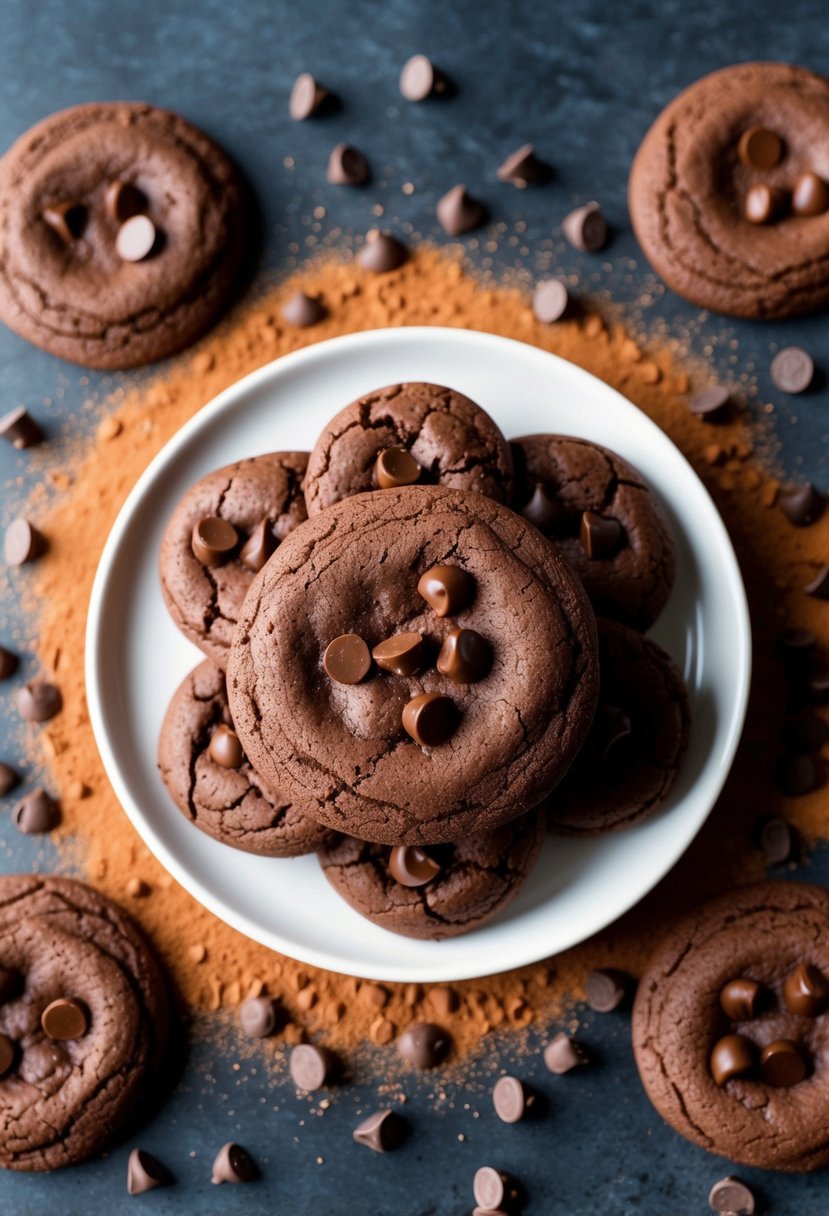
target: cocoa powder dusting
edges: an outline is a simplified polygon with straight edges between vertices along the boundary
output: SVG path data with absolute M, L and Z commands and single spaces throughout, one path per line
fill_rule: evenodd
M 40 623 L 38 648 L 44 671 L 62 687 L 65 709 L 44 731 L 31 735 L 62 799 L 64 820 L 58 839 L 63 863 L 129 908 L 158 945 L 186 1005 L 196 1012 L 235 1008 L 246 996 L 265 992 L 279 997 L 289 1018 L 280 1037 L 290 1042 L 317 1035 L 342 1051 L 367 1041 L 386 1045 L 416 1018 L 431 1017 L 450 1025 L 459 1055 L 475 1048 L 489 1031 L 544 1025 L 582 995 L 587 970 L 610 964 L 636 974 L 666 919 L 709 892 L 758 877 L 764 868 L 755 833 L 762 816 L 783 815 L 808 841 L 829 833 L 825 791 L 794 799 L 776 792 L 771 776 L 786 705 L 784 675 L 775 653 L 775 636 L 784 626 L 807 626 L 829 647 L 829 604 L 808 597 L 801 590 L 829 556 L 829 512 L 812 528 L 794 529 L 775 505 L 778 485 L 754 453 L 767 439 L 762 425 L 741 408 L 725 424 L 706 424 L 687 411 L 687 396 L 711 379 L 705 367 L 666 342 L 639 342 L 618 322 L 586 309 L 572 319 L 547 327 L 535 321 L 526 292 L 517 287 L 483 285 L 447 254 L 426 248 L 393 274 L 373 276 L 335 258 L 311 266 L 247 306 L 163 375 L 113 400 L 94 440 L 70 470 L 50 471 L 57 499 L 33 504 L 33 519 L 49 538 L 50 548 L 34 572 L 31 592 Z M 261 364 L 312 342 L 351 331 L 409 324 L 449 325 L 484 330 L 527 341 L 571 359 L 616 387 L 654 418 L 692 462 L 717 502 L 736 545 L 748 588 L 755 633 L 755 678 L 746 732 L 732 776 L 712 818 L 669 880 L 611 930 L 556 959 L 487 979 L 424 990 L 418 985 L 379 985 L 316 970 L 271 953 L 227 927 L 188 896 L 149 854 L 120 808 L 102 770 L 86 711 L 83 664 L 86 607 L 103 542 L 127 493 L 154 454 L 192 414 L 224 388 Z M 294 330 L 282 322 L 280 306 L 298 289 L 322 297 L 329 315 L 312 329 Z

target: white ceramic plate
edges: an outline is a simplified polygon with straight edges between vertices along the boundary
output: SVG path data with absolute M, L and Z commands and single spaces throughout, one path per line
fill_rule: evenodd
M 704 487 L 673 444 L 645 415 L 604 383 L 558 357 L 501 337 L 455 329 L 404 328 L 356 334 L 327 341 L 280 359 L 229 388 L 182 428 L 150 465 L 125 503 L 102 554 L 89 610 L 86 663 L 87 691 L 93 727 L 107 773 L 126 812 L 148 846 L 174 877 L 216 916 L 269 947 L 314 965 L 376 979 L 435 982 L 474 977 L 522 965 L 567 948 L 611 923 L 647 893 L 683 853 L 713 806 L 731 764 L 742 727 L 750 677 L 750 629 L 743 585 L 727 533 Z M 665 504 L 678 542 L 678 577 L 668 605 L 652 633 L 684 670 L 692 702 L 693 723 L 689 753 L 668 803 L 653 820 L 623 833 L 591 839 L 548 838 L 540 862 L 517 898 L 494 922 L 465 936 L 435 944 L 388 934 L 353 912 L 330 888 L 313 856 L 289 861 L 260 858 L 221 845 L 195 829 L 171 803 L 155 768 L 156 742 L 163 716 L 175 687 L 202 656 L 175 629 L 163 605 L 157 570 L 159 541 L 175 504 L 192 483 L 212 469 L 243 457 L 280 449 L 309 449 L 325 422 L 348 401 L 376 387 L 403 380 L 429 380 L 461 389 L 489 411 L 509 437 L 542 431 L 570 433 L 598 441 L 625 455 L 640 469 Z

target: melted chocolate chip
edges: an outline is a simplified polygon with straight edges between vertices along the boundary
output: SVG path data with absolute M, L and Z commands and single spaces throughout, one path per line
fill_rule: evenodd
M 546 535 L 554 531 L 562 521 L 564 513 L 560 505 L 548 493 L 543 483 L 537 482 L 534 487 L 532 495 L 528 502 L 521 508 L 521 515 Z
M 800 1082 L 805 1078 L 807 1070 L 806 1062 L 797 1044 L 789 1040 L 777 1040 L 767 1045 L 761 1053 L 760 1062 L 762 1078 L 766 1084 L 775 1088 L 788 1088 Z
M 607 560 L 615 556 L 622 547 L 625 537 L 624 529 L 615 519 L 603 517 L 591 511 L 585 511 L 582 516 L 580 534 L 581 544 L 587 557 L 592 560 Z
M 223 565 L 232 557 L 238 545 L 239 538 L 235 527 L 229 522 L 217 516 L 210 516 L 200 519 L 194 526 L 191 538 L 191 545 L 194 555 L 201 564 L 211 568 Z
M 371 656 L 380 668 L 400 676 L 408 677 L 414 675 L 423 664 L 425 652 L 425 644 L 422 635 L 416 632 L 406 632 L 392 636 L 374 647 Z
M 402 725 L 413 741 L 424 747 L 433 748 L 445 743 L 453 734 L 457 724 L 458 716 L 456 706 L 450 697 L 436 692 L 429 692 L 417 695 L 404 706 L 402 714 Z
M 266 517 L 256 525 L 239 553 L 239 559 L 242 565 L 253 573 L 258 573 L 264 566 L 276 550 L 277 542 L 273 534 L 270 522 Z
M 467 684 L 479 681 L 489 673 L 492 665 L 492 650 L 487 640 L 474 630 L 462 628 L 451 631 L 443 641 L 436 665 L 439 672 L 456 683 Z
M 717 1085 L 722 1086 L 735 1077 L 745 1076 L 755 1068 L 755 1053 L 754 1044 L 744 1036 L 736 1034 L 729 1034 L 720 1039 L 715 1045 L 711 1053 L 710 1062 L 711 1073 Z
M 786 1007 L 793 1013 L 814 1018 L 823 1013 L 829 1006 L 829 983 L 823 973 L 811 963 L 803 962 L 785 978 L 783 989 L 783 997 Z
M 419 594 L 432 608 L 439 618 L 455 615 L 471 603 L 474 593 L 474 578 L 459 566 L 441 564 L 427 570 L 418 581 L 417 589 Z
M 417 888 L 425 885 L 440 873 L 442 867 L 427 852 L 416 846 L 395 846 L 391 851 L 388 864 L 389 872 L 395 881 L 406 887 Z
M 750 1020 L 756 1017 L 759 1011 L 764 990 L 760 984 L 753 980 L 741 977 L 730 981 L 722 988 L 719 999 L 721 1007 L 726 1016 L 732 1020 L 738 1022 Z
M 79 1001 L 68 998 L 58 998 L 50 1003 L 41 1015 L 41 1024 L 46 1036 L 55 1041 L 69 1041 L 81 1038 L 88 1031 L 89 1019 L 86 1009 Z
M 213 732 L 208 749 L 209 758 L 219 766 L 228 769 L 237 769 L 241 767 L 245 759 L 244 753 L 238 737 L 233 729 L 224 724 L 220 724 Z
M 417 483 L 421 476 L 422 469 L 407 450 L 397 446 L 392 446 L 381 451 L 377 456 L 374 467 L 374 475 L 377 486 L 381 489 L 388 489 L 411 485 Z

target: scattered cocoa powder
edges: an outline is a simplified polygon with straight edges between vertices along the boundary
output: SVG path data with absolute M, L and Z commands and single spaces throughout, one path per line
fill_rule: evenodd
M 708 892 L 759 876 L 763 867 L 754 836 L 757 818 L 772 814 L 786 817 L 807 840 L 829 834 L 829 812 L 823 790 L 794 800 L 776 792 L 770 777 L 785 706 L 784 675 L 774 655 L 774 637 L 782 626 L 809 626 L 829 647 L 829 605 L 803 595 L 803 587 L 829 555 L 829 512 L 812 528 L 794 529 L 775 506 L 778 484 L 758 462 L 752 447 L 765 439 L 764 424 L 742 410 L 726 424 L 707 424 L 688 413 L 686 395 L 710 379 L 710 372 L 670 341 L 632 338 L 621 323 L 586 307 L 578 317 L 546 327 L 535 320 L 526 291 L 518 287 L 481 285 L 457 260 L 425 248 L 398 272 L 370 277 L 352 263 L 331 259 L 309 267 L 243 309 L 163 375 L 129 392 L 119 390 L 85 455 L 50 483 L 62 493 L 32 508 L 51 545 L 32 576 L 42 669 L 60 682 L 66 708 L 50 727 L 45 764 L 63 797 L 64 822 L 58 840 L 64 866 L 83 872 L 99 889 L 126 902 L 160 948 L 188 1008 L 218 1011 L 264 991 L 279 998 L 289 1019 L 281 1035 L 289 1044 L 318 1033 L 335 1047 L 346 1050 L 368 1039 L 383 1045 L 417 1019 L 439 1016 L 450 1025 L 459 1054 L 496 1028 L 521 1028 L 560 1015 L 569 999 L 583 995 L 583 978 L 592 967 L 612 966 L 636 973 L 666 918 Z M 103 542 L 127 493 L 154 454 L 189 417 L 226 386 L 263 363 L 314 341 L 355 330 L 407 324 L 450 325 L 490 331 L 536 344 L 576 362 L 621 390 L 666 430 L 708 484 L 733 536 L 749 591 L 755 634 L 755 678 L 746 732 L 732 776 L 716 811 L 669 881 L 603 935 L 555 959 L 486 979 L 440 987 L 371 984 L 306 967 L 246 940 L 203 909 L 159 867 L 122 813 L 100 765 L 85 704 L 83 662 L 86 605 Z M 323 299 L 329 315 L 311 330 L 291 330 L 281 319 L 281 304 L 299 288 Z M 32 452 L 47 473 L 48 449 Z

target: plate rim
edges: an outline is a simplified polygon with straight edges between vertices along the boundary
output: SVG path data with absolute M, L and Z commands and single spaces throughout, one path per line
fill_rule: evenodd
M 749 607 L 740 568 L 727 528 L 708 490 L 681 450 L 658 424 L 616 388 L 579 365 L 531 343 L 485 331 L 442 326 L 403 326 L 359 331 L 316 342 L 270 361 L 226 387 L 188 419 L 156 453 L 125 498 L 102 549 L 88 605 L 85 638 L 85 685 L 90 721 L 104 770 L 121 808 L 156 859 L 193 898 L 224 923 L 267 948 L 310 965 L 350 975 L 347 959 L 286 940 L 282 934 L 255 925 L 207 888 L 199 877 L 166 846 L 142 814 L 110 743 L 99 658 L 100 628 L 112 571 L 122 538 L 149 485 L 177 459 L 193 437 L 223 412 L 276 378 L 341 348 L 381 344 L 386 341 L 458 341 L 517 348 L 522 356 L 554 361 L 567 367 L 567 375 L 589 382 L 641 415 L 641 421 L 669 443 L 709 503 L 720 547 L 729 569 L 729 589 L 741 627 L 736 639 L 738 678 L 725 731 L 721 770 L 712 782 L 708 808 L 680 833 L 666 860 L 632 902 L 598 928 L 594 927 L 573 941 L 567 949 L 604 930 L 642 901 L 672 870 L 702 828 L 714 808 L 733 765 L 747 713 L 752 671 L 752 637 Z M 362 977 L 393 982 L 452 982 L 508 971 L 548 957 L 535 947 L 504 960 L 494 958 L 484 973 L 476 962 L 470 970 L 459 965 L 457 958 L 441 966 L 439 941 L 435 943 L 437 956 L 429 978 L 396 965 L 361 966 Z

